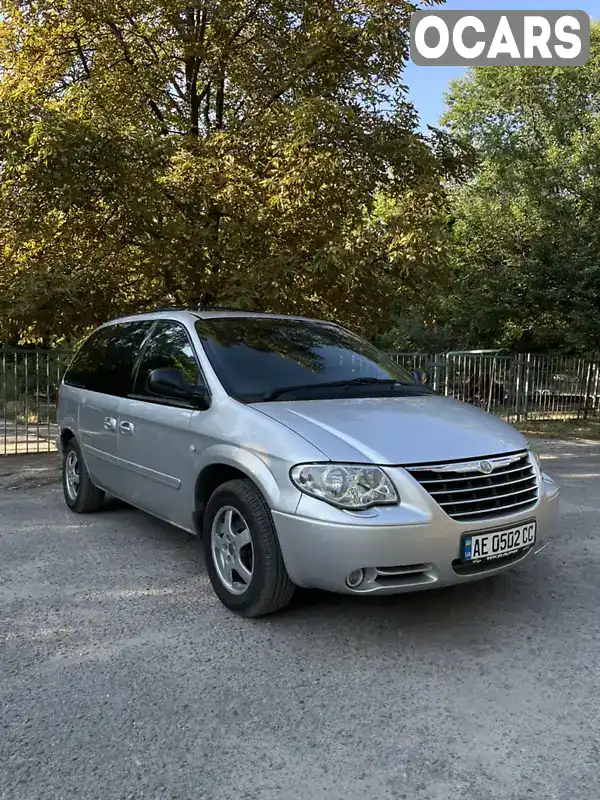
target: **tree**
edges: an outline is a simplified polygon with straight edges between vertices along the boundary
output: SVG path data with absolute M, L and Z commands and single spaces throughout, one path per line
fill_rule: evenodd
M 592 53 L 588 64 L 581 67 L 479 67 L 451 86 L 445 120 L 451 135 L 474 146 L 480 165 L 473 180 L 455 189 L 452 196 L 454 240 L 452 255 L 454 277 L 452 291 L 438 302 L 438 318 L 453 340 L 463 346 L 503 346 L 540 349 L 598 350 L 600 341 L 600 81 L 600 25 L 592 25 Z
M 441 177 L 456 166 L 442 140 L 428 141 L 417 132 L 416 112 L 406 100 L 401 71 L 407 56 L 407 31 L 413 3 L 387 0 L 167 0 L 2 0 L 0 110 L 0 311 L 5 337 L 48 340 L 80 332 L 100 319 L 161 303 L 213 303 L 333 317 L 370 334 L 385 327 L 398 304 L 429 290 L 444 268 L 443 243 L 447 233 L 439 219 L 445 200 Z

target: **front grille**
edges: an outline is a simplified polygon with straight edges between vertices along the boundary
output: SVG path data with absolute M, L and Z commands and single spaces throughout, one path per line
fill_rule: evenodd
M 506 516 L 532 508 L 538 501 L 538 483 L 535 469 L 528 451 L 514 454 L 466 462 L 407 467 L 407 471 L 417 480 L 450 517 L 458 521 L 469 522 Z M 481 470 L 482 463 L 488 470 L 489 474 Z

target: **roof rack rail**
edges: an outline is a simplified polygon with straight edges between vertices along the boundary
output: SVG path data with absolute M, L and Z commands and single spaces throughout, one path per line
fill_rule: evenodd
M 213 305 L 203 305 L 199 304 L 196 308 L 197 311 L 221 311 L 247 313 L 253 313 L 250 309 L 237 308 L 232 308 L 231 306 Z
M 152 313 L 166 311 L 188 311 L 192 310 L 188 307 L 178 306 L 160 306 L 141 313 Z
M 145 314 L 158 312 L 177 311 L 186 312 L 209 311 L 221 311 L 247 313 L 256 313 L 255 310 L 244 308 L 237 308 L 223 305 L 201 304 L 191 304 L 186 306 L 180 305 L 163 305 L 131 312 L 133 314 Z
M 198 312 L 207 311 L 205 312 L 215 311 L 247 313 L 255 313 L 249 309 L 233 308 L 231 306 L 215 305 L 205 305 L 200 304 L 196 305 L 185 306 L 169 305 L 158 306 L 146 310 L 135 312 L 139 314 L 143 314 L 172 311 L 187 312 Z

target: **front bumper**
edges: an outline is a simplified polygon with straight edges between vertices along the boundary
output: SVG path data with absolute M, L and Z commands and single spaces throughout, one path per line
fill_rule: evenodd
M 540 481 L 540 496 L 536 506 L 523 513 L 468 525 L 451 519 L 437 505 L 426 514 L 413 507 L 382 508 L 363 515 L 352 514 L 327 507 L 320 501 L 304 496 L 295 515 L 274 511 L 273 515 L 285 564 L 291 579 L 298 586 L 352 594 L 384 593 L 389 594 L 439 587 L 472 581 L 495 574 L 523 561 L 544 549 L 558 519 L 558 486 Z M 462 534 L 470 532 L 503 529 L 533 519 L 537 520 L 537 537 L 535 545 L 526 553 L 500 561 L 472 567 L 470 571 L 456 570 Z M 347 588 L 346 577 L 359 568 L 366 571 L 367 579 L 356 589 Z

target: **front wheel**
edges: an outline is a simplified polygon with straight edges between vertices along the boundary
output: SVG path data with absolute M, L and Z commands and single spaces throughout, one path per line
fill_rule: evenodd
M 79 513 L 87 513 L 99 510 L 102 506 L 104 501 L 104 492 L 96 487 L 92 482 L 88 471 L 82 456 L 81 449 L 75 438 L 73 438 L 65 445 L 63 454 L 62 475 L 63 490 L 67 506 L 73 511 Z
M 209 500 L 204 514 L 202 539 L 207 569 L 214 591 L 226 607 L 244 617 L 258 617 L 270 614 L 285 607 L 291 601 L 295 588 L 287 574 L 270 511 L 262 495 L 252 481 L 245 479 L 237 479 L 228 482 L 217 488 Z

